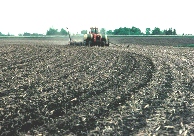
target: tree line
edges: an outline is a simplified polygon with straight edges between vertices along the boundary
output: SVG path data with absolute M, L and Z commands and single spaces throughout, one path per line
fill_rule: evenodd
M 105 28 L 101 28 L 100 31 L 100 33 L 110 35 L 177 35 L 176 30 L 177 29 L 168 28 L 170 29 L 161 30 L 160 28 L 156 27 L 152 30 L 150 28 L 146 28 L 145 34 L 144 32 L 143 32 L 138 28 L 133 26 L 132 28 L 123 27 L 123 28 L 121 27 L 117 29 L 113 30 L 110 30 L 106 31 Z M 87 30 L 83 30 L 82 29 L 81 34 L 86 34 L 87 32 Z
M 9 34 L 4 34 L 0 32 L 0 36 L 14 36 L 12 35 L 8 33 Z
M 160 28 L 156 27 L 152 30 L 150 28 L 146 28 L 145 34 L 144 32 L 142 32 L 139 28 L 132 26 L 134 27 L 130 28 L 125 27 L 123 28 L 121 27 L 112 31 L 113 30 L 109 30 L 105 33 L 108 35 L 177 35 L 176 30 L 177 29 L 168 28 L 170 29 L 161 30 Z
M 18 36 L 43 36 L 43 34 L 33 33 L 24 32 L 23 34 L 18 34 Z M 0 32 L 0 36 L 15 36 L 13 34 L 9 34 L 8 32 L 8 34 L 4 34 Z
M 50 27 L 48 31 L 47 29 L 46 35 L 67 35 L 69 33 L 63 28 L 62 27 L 60 31 L 58 31 L 58 29 L 51 28 Z
M 146 28 L 145 32 L 142 32 L 139 28 L 132 26 L 134 27 L 129 28 L 125 27 L 121 27 L 114 30 L 108 30 L 107 32 L 105 28 L 101 28 L 100 31 L 100 33 L 110 35 L 177 35 L 176 29 L 172 29 L 172 28 L 162 30 L 158 27 L 155 27 L 152 31 L 150 28 Z M 63 28 L 60 29 L 60 30 L 53 28 L 49 28 L 46 33 L 46 35 L 68 35 L 68 32 Z M 43 36 L 43 34 L 33 33 L 32 34 L 27 32 L 22 33 L 24 34 L 18 34 L 18 36 Z M 7 35 L 0 32 L 0 36 L 13 36 L 8 33 Z M 87 34 L 88 32 L 87 30 L 83 30 L 79 33 L 83 34 Z
M 49 28 L 49 30 L 47 30 L 46 35 L 66 35 L 69 33 L 63 28 L 62 27 L 60 31 L 57 29 L 53 28 Z M 45 36 L 43 34 L 33 33 L 25 32 L 22 34 L 18 34 L 18 36 Z M 8 34 L 10 33 L 6 34 L 2 34 L 0 31 L 0 36 L 15 36 L 13 35 Z

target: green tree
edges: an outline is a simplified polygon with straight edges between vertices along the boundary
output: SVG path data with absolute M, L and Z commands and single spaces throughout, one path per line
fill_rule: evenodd
M 118 30 L 118 35 L 127 35 L 124 29 L 125 28 L 121 28 L 121 26 Z
M 105 28 L 101 28 L 100 31 L 101 34 L 106 34 L 106 32 Z
M 130 28 L 123 27 L 125 28 L 120 27 L 119 29 L 115 29 L 113 33 L 115 35 L 129 35 L 130 33 Z
M 0 36 L 6 36 L 6 35 L 0 32 Z
M 173 33 L 171 34 L 176 35 L 177 35 L 176 30 L 177 29 L 173 29 Z
M 119 35 L 119 29 L 115 29 L 113 32 L 114 35 Z
M 23 36 L 31 36 L 31 34 L 27 32 L 24 32 Z
M 29 36 L 38 36 L 38 33 L 33 33 Z
M 121 35 L 121 29 L 123 28 L 118 28 L 120 29 L 115 29 L 113 33 L 115 35 Z
M 162 31 L 162 33 L 163 35 L 167 35 L 167 30 L 166 29 Z
M 87 30 L 83 30 L 82 29 L 81 34 L 87 34 Z
M 150 35 L 151 33 L 151 29 L 150 28 L 146 28 L 146 35 Z
M 109 30 L 105 33 L 107 33 L 107 35 L 113 35 L 113 31 L 111 30 Z
M 166 35 L 172 35 L 172 28 L 169 28 L 166 33 Z
M 115 35 L 138 35 L 143 34 L 140 29 L 133 26 L 132 28 L 128 28 L 126 27 L 122 28 L 120 27 L 119 29 L 115 29 L 113 33 Z
M 131 29 L 126 27 L 124 27 L 122 31 L 123 31 L 124 35 L 130 35 L 131 33 Z
M 133 26 L 130 30 L 130 35 L 138 35 L 142 34 L 140 29 Z
M 176 29 L 171 30 L 173 29 L 171 28 L 170 27 L 167 31 L 167 29 L 163 30 L 162 34 L 167 35 L 178 35 L 176 33 Z
M 59 34 L 58 29 L 51 28 L 48 30 L 47 31 L 46 35 L 55 35 Z
M 60 34 L 63 35 L 67 35 L 68 34 L 66 30 L 62 28 L 60 31 Z
M 155 27 L 153 31 L 152 29 L 152 35 L 161 35 L 163 33 L 159 30 L 161 29 L 157 27 Z

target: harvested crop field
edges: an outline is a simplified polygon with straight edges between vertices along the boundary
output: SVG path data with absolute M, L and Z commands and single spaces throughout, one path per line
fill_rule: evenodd
M 194 38 L 181 37 L 177 38 L 159 37 L 110 37 L 111 44 L 110 47 L 99 47 L 67 46 L 68 39 L 58 38 L 0 38 L 0 133 L 2 136 L 7 135 L 73 135 L 157 135 L 194 135 L 194 48 L 182 47 L 181 48 L 175 46 L 181 44 L 194 44 Z

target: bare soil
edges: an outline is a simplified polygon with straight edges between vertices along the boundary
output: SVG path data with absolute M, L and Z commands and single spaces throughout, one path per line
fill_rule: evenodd
M 111 37 L 110 40 L 113 44 L 108 47 L 99 47 L 67 46 L 68 39 L 60 38 L 10 38 L 0 39 L 0 133 L 2 135 L 79 135 L 193 135 L 194 131 L 194 48 L 177 48 L 176 44 L 194 44 L 194 38 L 185 38 L 143 37 Z

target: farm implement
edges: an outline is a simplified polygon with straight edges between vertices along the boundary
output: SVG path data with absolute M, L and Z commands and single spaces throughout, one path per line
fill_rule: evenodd
M 68 32 L 69 40 L 68 45 L 82 45 L 82 42 L 77 42 L 77 41 L 72 39 L 70 35 L 69 30 Z M 66 28 L 68 29 L 67 26 Z
M 89 34 L 84 34 L 83 40 L 82 42 L 78 42 L 78 41 L 72 39 L 69 32 L 68 30 L 69 40 L 69 45 L 77 45 L 92 46 L 109 46 L 109 40 L 106 34 L 100 34 L 97 27 L 91 27 L 90 30 Z

